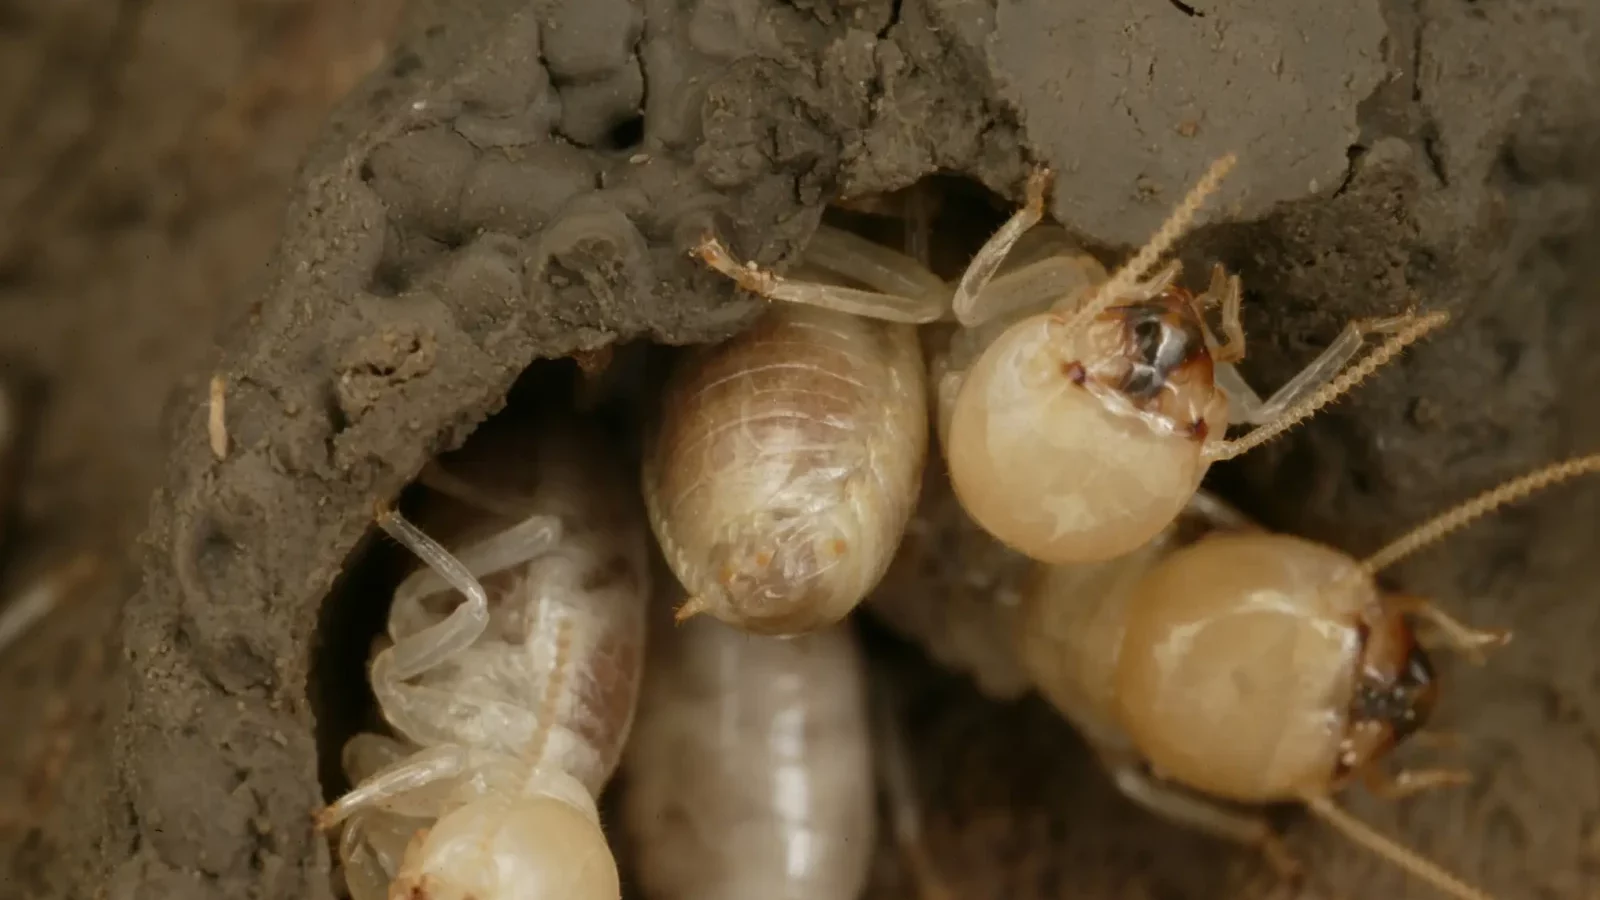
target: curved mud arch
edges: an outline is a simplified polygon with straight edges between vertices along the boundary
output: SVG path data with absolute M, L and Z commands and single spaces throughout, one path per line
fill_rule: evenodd
M 1222 148 L 1242 151 L 1215 221 L 1187 246 L 1192 264 L 1213 256 L 1243 272 L 1255 352 L 1246 374 L 1275 385 L 1352 317 L 1443 304 L 1462 320 L 1326 417 L 1218 477 L 1271 522 L 1364 550 L 1421 513 L 1560 448 L 1565 415 L 1590 399 L 1565 381 L 1600 334 L 1600 306 L 1569 265 L 1593 236 L 1594 55 L 1585 44 L 1596 13 L 1577 5 L 1356 4 L 1336 14 L 1315 3 L 1192 4 L 923 0 L 481 2 L 418 2 L 399 51 L 352 99 L 310 160 L 259 305 L 226 336 L 228 458 L 212 457 L 201 396 L 173 404 L 169 481 L 154 503 L 144 587 L 128 608 L 123 635 L 127 705 L 111 711 L 104 744 L 117 774 L 111 795 L 83 813 L 104 865 L 68 896 L 327 898 L 329 857 L 309 818 L 321 801 L 305 682 L 318 610 L 381 500 L 393 497 L 431 455 L 460 443 L 530 362 L 635 337 L 680 344 L 730 335 L 760 310 L 684 256 L 689 244 L 714 225 L 741 255 L 772 263 L 793 255 L 830 198 L 900 187 L 936 169 L 965 174 L 1016 200 L 1029 153 L 1063 173 L 1053 210 L 1094 244 L 1126 247 Z M 1530 881 L 1557 896 L 1583 876 L 1579 828 L 1600 810 L 1593 760 L 1581 752 L 1596 723 L 1593 662 L 1575 655 L 1555 681 L 1539 642 L 1588 653 L 1572 635 L 1595 634 L 1594 613 L 1557 598 L 1596 571 L 1566 510 L 1509 516 L 1404 572 L 1409 582 L 1452 598 L 1504 598 L 1455 608 L 1526 629 L 1531 636 L 1450 700 L 1450 723 L 1484 739 L 1467 757 L 1487 779 L 1473 792 L 1360 811 L 1488 886 L 1525 897 Z M 1035 773 L 983 755 L 973 728 L 928 725 L 934 853 L 960 896 L 1124 895 L 1129 881 L 1172 896 L 1270 896 L 1250 866 L 1109 801 L 1079 802 L 1096 783 L 1047 726 Z M 1396 897 L 1396 877 L 1313 826 L 1294 832 L 1320 885 Z M 980 814 L 1004 807 L 1011 824 L 971 827 Z M 951 760 L 984 763 L 983 779 L 949 771 Z M 1544 602 L 1537 612 L 1508 601 L 1525 587 Z M 1542 758 L 1525 746 L 1526 729 L 1541 729 Z

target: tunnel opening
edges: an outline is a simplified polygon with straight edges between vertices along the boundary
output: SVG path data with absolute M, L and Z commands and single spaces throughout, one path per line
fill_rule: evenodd
M 343 573 L 323 602 L 312 647 L 308 695 L 315 722 L 318 774 L 324 802 L 333 802 L 353 787 L 340 758 L 349 739 L 362 732 L 391 733 L 368 683 L 368 668 L 377 641 L 385 632 L 392 595 L 402 579 L 420 564 L 409 552 L 372 525 L 350 557 Z M 469 449 L 476 441 L 493 439 L 496 423 L 553 411 L 575 412 L 600 423 L 636 473 L 640 462 L 645 424 L 657 413 L 661 387 L 675 361 L 688 350 L 639 342 L 536 363 L 523 373 L 508 394 L 504 408 L 477 428 L 460 450 L 440 455 L 437 462 L 447 472 L 453 456 Z M 922 215 L 926 266 L 949 283 L 958 279 L 978 249 L 1014 211 L 1014 204 L 969 178 L 939 173 L 898 192 L 837 203 L 824 211 L 823 221 L 896 249 L 909 249 L 915 218 Z M 965 705 L 1032 719 L 1058 717 L 1033 693 L 1020 700 L 997 700 L 970 683 L 972 672 L 955 672 L 895 627 L 869 601 L 854 621 L 870 660 L 881 655 L 891 674 L 874 665 L 875 675 L 919 684 L 911 729 L 919 733 L 931 728 L 932 707 L 953 694 Z M 1081 739 L 1062 718 L 1047 734 L 1060 734 L 1060 749 L 1040 748 L 1040 755 L 1054 754 L 1075 790 L 1091 782 L 1105 796 L 1110 784 L 1100 773 Z M 628 850 L 631 837 L 616 826 L 618 797 L 626 788 L 626 774 L 619 771 L 600 798 L 601 817 L 616 854 L 626 897 L 638 896 Z M 409 517 L 429 496 L 430 488 L 413 482 L 394 501 Z M 937 790 L 954 758 L 946 754 L 918 779 L 928 790 Z M 930 443 L 925 484 L 945 478 L 936 440 Z M 955 578 L 949 565 L 919 574 L 923 578 Z M 947 496 L 930 515 L 952 516 Z M 663 566 L 657 565 L 658 577 L 671 577 Z M 924 505 L 932 494 L 924 487 Z

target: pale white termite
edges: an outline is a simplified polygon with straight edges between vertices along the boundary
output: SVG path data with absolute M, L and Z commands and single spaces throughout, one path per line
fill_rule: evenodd
M 356 787 L 318 815 L 321 828 L 344 824 L 339 851 L 354 900 L 402 897 L 415 900 L 617 900 L 620 893 L 617 869 L 598 821 L 596 797 L 613 772 L 631 727 L 644 654 L 649 580 L 647 531 L 625 468 L 613 465 L 604 438 L 575 422 L 509 423 L 502 417 L 484 426 L 446 465 L 450 478 L 433 482 L 461 500 L 454 520 L 420 521 L 456 548 L 454 555 L 395 512 L 382 512 L 378 524 L 427 563 L 398 586 L 388 620 L 389 641 L 371 660 L 371 684 L 385 718 L 398 737 L 359 733 L 344 747 L 344 765 Z
M 856 900 L 865 886 L 875 846 L 876 814 L 865 664 L 848 622 L 789 639 L 751 634 L 704 616 L 674 627 L 670 622 L 652 633 L 652 655 L 636 724 L 623 764 L 623 817 L 636 851 L 636 876 L 646 900 Z
M 670 377 L 645 454 L 642 483 L 652 526 L 671 569 L 690 593 L 679 616 L 703 613 L 757 634 L 795 635 L 826 627 L 844 618 L 883 576 L 914 506 L 928 442 L 925 370 L 915 326 L 857 316 L 851 310 L 851 298 L 944 290 L 941 279 L 897 253 L 844 230 L 823 225 L 812 239 L 799 272 L 830 285 L 831 308 L 801 304 L 775 304 L 752 328 L 719 345 L 689 351 Z
M 1465 773 L 1441 769 L 1386 774 L 1379 767 L 1395 744 L 1425 725 L 1438 691 L 1431 666 L 1409 619 L 1420 618 L 1450 646 L 1476 660 L 1483 649 L 1508 639 L 1507 633 L 1469 629 L 1423 598 L 1383 591 L 1374 580 L 1377 572 L 1505 504 L 1580 474 L 1600 472 L 1600 453 L 1559 463 L 1512 480 L 1429 521 L 1362 561 L 1315 542 L 1229 523 L 1190 542 L 1161 539 L 1122 559 L 1096 565 L 1044 567 L 1019 616 L 1018 637 L 1022 660 L 1041 692 L 1086 734 L 1125 795 L 1156 813 L 1213 834 L 1260 847 L 1283 868 L 1294 864 L 1266 821 L 1213 801 L 1252 804 L 1297 801 L 1367 848 L 1455 897 L 1484 900 L 1488 896 L 1350 816 L 1331 796 L 1357 778 L 1379 795 L 1396 797 L 1465 780 Z
M 931 359 L 939 431 L 956 494 L 974 519 L 997 538 L 1034 559 L 1051 563 L 1092 562 L 1132 551 L 1157 535 L 1180 512 L 1210 466 L 1266 442 L 1346 392 L 1448 316 L 1440 312 L 1352 322 L 1325 352 L 1263 402 L 1230 366 L 1244 357 L 1240 282 L 1215 266 L 1209 289 L 1197 297 L 1175 283 L 1180 269 L 1176 260 L 1150 273 L 1190 224 L 1233 162 L 1232 154 L 1214 164 L 1146 245 L 1112 276 L 1058 225 L 1041 225 L 1050 175 L 1041 168 L 1028 180 L 1026 204 L 980 248 L 953 290 L 925 287 L 925 267 L 883 247 L 836 244 L 825 251 L 829 269 L 897 272 L 912 289 L 869 294 L 808 280 L 803 272 L 784 277 L 738 262 L 713 235 L 696 248 L 707 263 L 746 289 L 777 301 L 919 324 L 951 316 L 962 327 L 945 350 Z M 1351 368 L 1339 370 L 1362 350 L 1367 335 L 1384 335 L 1384 342 Z M 1220 306 L 1222 341 L 1206 323 L 1204 312 Z M 1225 438 L 1230 423 L 1260 426 L 1236 440 Z

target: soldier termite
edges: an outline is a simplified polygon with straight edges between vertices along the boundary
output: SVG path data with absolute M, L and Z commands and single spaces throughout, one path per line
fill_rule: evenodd
M 1332 795 L 1357 779 L 1378 795 L 1397 797 L 1466 780 L 1465 773 L 1441 769 L 1386 774 L 1379 767 L 1390 749 L 1426 724 L 1437 693 L 1432 667 L 1410 621 L 1419 618 L 1448 646 L 1476 660 L 1484 648 L 1503 642 L 1508 634 L 1465 627 L 1424 598 L 1382 591 L 1375 582 L 1376 573 L 1507 503 L 1581 474 L 1600 472 L 1600 453 L 1568 460 L 1513 479 L 1419 526 L 1364 560 L 1307 540 L 1248 528 L 1213 531 L 1184 546 L 1157 542 L 1131 556 L 1095 567 L 1045 567 L 1023 610 L 1019 632 L 1023 660 L 1039 688 L 1094 744 L 1123 793 L 1154 812 L 1213 834 L 1260 847 L 1282 868 L 1294 865 L 1267 822 L 1211 800 L 1250 804 L 1297 801 L 1362 846 L 1455 897 L 1484 900 L 1488 896 L 1359 821 L 1333 802 Z
M 925 285 L 925 267 L 884 248 L 834 245 L 824 251 L 832 270 L 897 272 L 907 286 L 871 294 L 809 281 L 803 271 L 784 278 L 736 261 L 715 237 L 707 236 L 697 251 L 710 266 L 767 298 L 902 322 L 931 322 L 950 315 L 963 328 L 931 362 L 940 435 L 956 493 L 975 521 L 1002 541 L 1034 559 L 1051 563 L 1092 562 L 1132 551 L 1157 535 L 1180 512 L 1212 463 L 1239 455 L 1295 425 L 1359 383 L 1418 338 L 1448 320 L 1442 312 L 1352 322 L 1325 352 L 1263 402 L 1230 367 L 1244 357 L 1240 283 L 1216 266 L 1208 290 L 1197 296 L 1177 285 L 1178 262 L 1155 266 L 1188 227 L 1234 161 L 1231 154 L 1216 162 L 1144 247 L 1112 276 L 1058 225 L 1041 225 L 1050 174 L 1041 168 L 1028 179 L 1026 203 L 979 249 L 954 289 Z M 1378 348 L 1345 370 L 1370 334 L 1384 337 Z M 1215 335 L 1203 317 L 1209 307 L 1220 307 L 1222 340 Z M 1232 423 L 1259 426 L 1236 440 L 1225 438 Z
M 385 718 L 399 738 L 359 733 L 344 747 L 344 765 L 356 787 L 318 815 L 319 827 L 343 826 L 339 848 L 353 900 L 403 896 L 417 900 L 518 900 L 529 897 L 616 900 L 620 894 L 617 870 L 598 821 L 595 798 L 615 768 L 632 722 L 642 664 L 649 579 L 646 529 L 624 469 L 610 464 L 604 440 L 573 421 L 506 424 L 504 417 L 485 425 L 446 465 L 451 477 L 433 483 L 456 499 L 455 515 L 418 520 L 457 549 L 454 555 L 395 512 L 381 511 L 379 525 L 427 564 L 398 587 L 388 619 L 388 643 L 371 660 L 371 683 Z
M 925 371 L 917 335 L 912 325 L 860 317 L 850 312 L 848 298 L 944 290 L 943 281 L 893 251 L 840 229 L 823 226 L 812 240 L 799 271 L 824 284 L 835 308 L 804 304 L 776 304 L 753 328 L 720 345 L 691 351 L 671 376 L 644 456 L 643 485 L 650 521 L 670 567 L 690 593 L 679 616 L 704 612 L 751 632 L 781 635 L 803 634 L 842 620 L 883 576 L 916 500 L 928 439 Z
M 653 633 L 650 668 L 624 764 L 623 817 L 637 851 L 636 875 L 646 900 L 856 900 L 867 882 L 875 838 L 874 776 L 863 658 L 849 624 L 842 623 L 788 639 L 746 633 L 707 616 L 674 627 L 669 621 Z

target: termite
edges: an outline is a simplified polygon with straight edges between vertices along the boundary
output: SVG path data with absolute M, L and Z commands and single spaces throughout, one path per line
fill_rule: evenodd
M 380 708 L 397 737 L 359 733 L 343 747 L 344 768 L 356 786 L 317 816 L 323 830 L 344 824 L 338 847 L 353 900 L 403 896 L 417 900 L 514 900 L 531 896 L 615 900 L 621 895 L 616 866 L 599 824 L 595 799 L 615 768 L 631 726 L 642 667 L 649 583 L 647 531 L 624 470 L 610 463 L 604 439 L 571 422 L 507 425 L 502 418 L 483 427 L 444 468 L 451 476 L 429 484 L 457 499 L 456 516 L 427 527 L 456 548 L 454 554 L 397 512 L 381 510 L 377 524 L 426 564 L 397 587 L 388 620 L 388 643 L 372 657 L 370 680 Z
M 1600 453 L 1560 462 L 1502 484 L 1417 527 L 1364 560 L 1307 540 L 1208 515 L 1211 531 L 1186 544 L 1169 536 L 1127 557 L 1095 566 L 1044 566 L 1024 604 L 1018 629 L 1021 658 L 1041 692 L 1086 734 L 1124 795 L 1160 815 L 1215 835 L 1259 847 L 1282 869 L 1294 870 L 1292 858 L 1266 820 L 1224 805 L 1299 802 L 1353 840 L 1448 894 L 1467 900 L 1488 900 L 1485 894 L 1349 815 L 1331 797 L 1357 779 L 1378 795 L 1394 797 L 1466 781 L 1464 772 L 1441 769 L 1386 774 L 1380 766 L 1393 747 L 1425 726 L 1439 691 L 1431 662 L 1412 624 L 1422 620 L 1449 646 L 1477 662 L 1485 649 L 1510 639 L 1507 632 L 1469 628 L 1424 598 L 1379 589 L 1376 573 L 1506 504 L 1581 474 L 1600 472 Z
M 637 851 L 636 875 L 646 900 L 854 900 L 863 893 L 875 847 L 874 769 L 864 659 L 848 622 L 787 639 L 746 633 L 707 616 L 675 626 L 668 622 L 652 634 L 652 658 L 634 732 L 625 755 L 623 817 Z
M 1111 274 L 1056 224 L 1041 224 L 1051 172 L 1037 167 L 1027 181 L 1026 202 L 978 251 L 953 289 L 925 284 L 925 267 L 884 247 L 830 244 L 826 260 L 831 269 L 880 272 L 873 294 L 809 280 L 804 270 L 785 277 L 737 261 L 713 234 L 695 248 L 706 264 L 782 307 L 809 306 L 897 322 L 926 323 L 952 317 L 960 327 L 947 348 L 930 360 L 940 438 L 957 496 L 976 522 L 996 537 L 1031 558 L 1048 563 L 1094 562 L 1130 552 L 1152 539 L 1178 515 L 1212 463 L 1241 455 L 1309 417 L 1449 318 L 1442 312 L 1354 321 L 1316 359 L 1263 402 L 1231 366 L 1244 358 L 1240 280 L 1216 265 L 1208 288 L 1198 296 L 1177 284 L 1178 261 L 1156 268 L 1234 163 L 1231 153 L 1215 162 L 1151 238 L 1122 268 Z M 1371 353 L 1342 372 L 1372 334 L 1384 339 Z M 1222 339 L 1206 324 L 1205 313 L 1220 308 Z M 1225 437 L 1228 426 L 1258 426 L 1236 440 Z M 897 274 L 908 288 L 888 291 L 889 274 Z
M 645 454 L 643 485 L 650 521 L 670 567 L 689 592 L 679 617 L 705 613 L 753 633 L 801 635 L 839 622 L 864 598 L 886 571 L 917 498 L 928 442 L 926 374 L 915 326 L 856 315 L 852 299 L 944 290 L 944 281 L 896 252 L 839 228 L 823 225 L 813 238 L 798 269 L 830 303 L 773 305 L 753 328 L 717 346 L 692 350 L 670 376 Z

